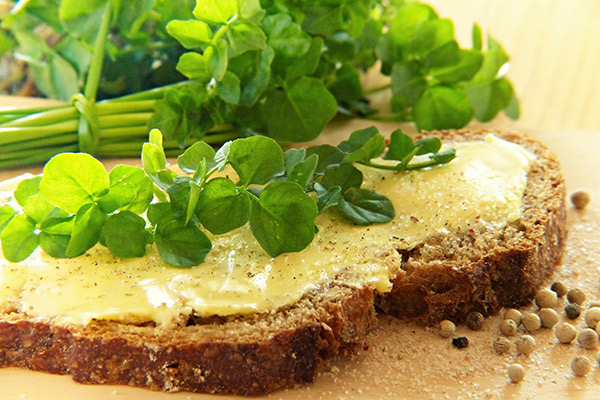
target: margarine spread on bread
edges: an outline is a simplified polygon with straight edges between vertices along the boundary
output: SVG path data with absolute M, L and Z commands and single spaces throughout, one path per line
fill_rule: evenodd
M 391 199 L 397 216 L 389 223 L 358 227 L 345 222 L 328 212 L 317 216 L 318 233 L 313 241 L 305 250 L 272 258 L 257 243 L 247 226 L 224 235 L 211 237 L 213 248 L 202 265 L 187 269 L 172 268 L 163 262 L 153 246 L 143 258 L 119 259 L 99 244 L 80 257 L 68 259 L 52 258 L 38 249 L 27 260 L 16 264 L 0 259 L 0 308 L 13 307 L 34 317 L 55 319 L 57 323 L 86 324 L 93 319 L 106 319 L 137 323 L 153 321 L 160 325 L 168 325 L 188 315 L 211 316 L 268 312 L 296 302 L 308 291 L 338 280 L 350 286 L 369 286 L 380 293 L 391 290 L 391 279 L 398 274 L 401 262 L 397 249 L 410 249 L 435 233 L 466 231 L 473 228 L 497 229 L 520 217 L 527 173 L 533 156 L 521 147 L 488 134 L 484 141 L 454 143 L 458 157 L 446 166 L 413 172 L 398 172 L 361 168 L 364 175 L 363 187 L 375 190 Z M 16 182 L 7 182 L 0 187 L 0 201 L 7 196 L 1 193 L 15 190 Z

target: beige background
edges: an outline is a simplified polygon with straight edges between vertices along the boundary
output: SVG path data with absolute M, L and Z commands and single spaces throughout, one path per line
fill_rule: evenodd
M 527 132 L 547 143 L 557 154 L 561 161 L 569 190 L 583 188 L 592 194 L 593 201 L 585 211 L 576 211 L 569 206 L 569 238 L 567 252 L 556 278 L 573 287 L 582 287 L 591 299 L 600 300 L 599 278 L 600 272 L 600 34 L 600 0 L 439 0 L 430 2 L 442 17 L 448 17 L 455 22 L 457 35 L 463 45 L 470 45 L 471 24 L 475 21 L 502 43 L 512 58 L 509 75 L 522 102 L 522 117 L 516 122 L 501 116 L 484 126 Z M 315 384 L 274 393 L 267 398 L 279 399 L 428 398 L 488 398 L 511 399 L 547 398 L 591 399 L 600 397 L 600 368 L 596 364 L 591 374 L 583 378 L 573 378 L 569 368 L 571 358 L 581 353 L 595 359 L 598 350 L 583 350 L 577 345 L 557 345 L 550 330 L 536 331 L 537 350 L 529 357 L 518 355 L 514 346 L 508 354 L 497 356 L 491 348 L 491 342 L 497 335 L 498 317 L 487 319 L 482 332 L 471 332 L 461 326 L 458 333 L 467 335 L 471 343 L 467 349 L 457 351 L 435 331 L 381 317 L 380 325 L 370 338 L 370 350 L 357 356 L 338 360 L 324 365 Z M 72 383 L 69 378 L 12 369 L 1 369 L 0 374 L 0 399 L 63 399 L 72 398 L 103 399 L 204 399 L 221 397 L 183 393 L 171 395 L 124 387 L 86 386 Z M 512 362 L 522 363 L 527 371 L 525 381 L 517 385 L 508 383 L 505 367 Z M 368 123 L 360 121 L 333 124 L 321 140 L 329 140 Z M 0 97 L 0 106 L 13 105 L 22 100 Z M 23 171 L 0 171 L 1 180 Z M 391 124 L 380 124 L 385 133 L 396 127 Z

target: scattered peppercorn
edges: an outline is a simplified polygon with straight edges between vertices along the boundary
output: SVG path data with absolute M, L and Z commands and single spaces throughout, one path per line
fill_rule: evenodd
M 571 324 L 567 322 L 560 323 L 555 329 L 555 335 L 558 341 L 563 344 L 569 344 L 575 339 L 577 335 L 577 331 L 575 327 Z
M 599 321 L 600 323 L 600 308 L 595 307 L 588 310 L 585 314 L 585 321 L 588 327 L 594 329 L 595 329 L 598 324 Z
M 599 339 L 598 340 L 598 335 L 594 330 L 589 328 L 584 328 L 586 329 L 581 330 L 577 336 L 578 343 L 585 349 L 593 349 L 597 347 Z
M 577 319 L 580 315 L 581 309 L 579 305 L 574 303 L 570 303 L 565 306 L 564 310 L 567 317 L 567 318 L 572 319 Z
M 589 203 L 591 199 L 590 195 L 588 192 L 581 190 L 577 190 L 572 193 L 570 197 L 571 201 L 575 207 L 575 208 L 580 209 L 584 209 Z
M 587 375 L 591 371 L 592 367 L 592 362 L 585 356 L 577 356 L 572 360 L 571 364 L 571 368 L 574 374 L 579 377 Z
M 484 320 L 484 316 L 479 312 L 472 312 L 467 315 L 466 323 L 467 322 L 468 327 L 472 330 L 479 330 L 482 328 Z
M 460 349 L 468 347 L 469 343 L 468 339 L 466 337 L 462 336 L 461 337 L 457 337 L 452 339 L 452 345 L 457 348 Z
M 516 323 L 517 327 L 521 324 L 522 320 L 522 314 L 519 310 L 512 308 L 505 311 L 504 316 L 504 320 L 508 319 L 512 320 Z
M 535 340 L 532 336 L 528 335 L 522 335 L 517 339 L 516 346 L 518 351 L 523 354 L 528 355 L 532 353 L 535 348 L 536 344 Z
M 556 282 L 551 285 L 550 289 L 556 293 L 558 297 L 562 298 L 563 297 L 567 294 L 568 290 L 568 288 L 564 283 L 560 282 Z
M 511 319 L 504 319 L 500 324 L 500 331 L 503 335 L 508 336 L 512 336 L 516 334 L 517 330 L 517 324 Z
M 440 331 L 439 333 L 441 337 L 447 338 L 453 335 L 455 331 L 456 327 L 454 323 L 448 320 L 444 320 L 440 322 Z
M 509 350 L 510 346 L 510 340 L 504 337 L 497 337 L 493 342 L 493 347 L 496 352 L 500 354 L 501 354 Z
M 524 379 L 525 375 L 525 371 L 523 367 L 519 364 L 513 364 L 508 367 L 508 375 L 510 379 L 513 383 L 517 383 L 522 381 Z
M 536 314 L 531 312 L 528 312 L 523 314 L 523 324 L 526 330 L 530 332 L 533 332 L 537 330 L 541 327 L 541 321 L 540 317 Z
M 585 293 L 581 289 L 577 288 L 568 291 L 567 295 L 567 299 L 570 303 L 574 303 L 579 305 L 581 306 L 585 301 L 587 297 Z
M 545 308 L 553 308 L 557 306 L 558 302 L 557 297 L 557 293 L 549 289 L 543 289 L 538 291 L 535 297 L 535 301 L 537 305 L 540 309 Z
M 546 328 L 552 328 L 558 323 L 559 319 L 558 313 L 552 308 L 544 308 L 539 311 L 539 318 L 540 316 L 542 326 Z

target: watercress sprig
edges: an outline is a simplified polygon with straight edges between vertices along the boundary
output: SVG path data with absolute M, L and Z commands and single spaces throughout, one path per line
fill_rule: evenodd
M 272 139 L 260 135 L 229 141 L 217 150 L 203 142 L 196 142 L 176 160 L 183 176 L 168 168 L 161 132 L 153 129 L 142 151 L 142 168 L 119 164 L 108 173 L 100 162 L 86 154 L 66 153 L 55 156 L 44 166 L 43 175 L 21 181 L 13 195 L 22 210 L 0 206 L 0 237 L 5 258 L 15 263 L 24 260 L 39 246 L 49 255 L 62 258 L 79 256 L 99 242 L 117 256 L 125 258 L 144 256 L 148 244 L 154 243 L 165 262 L 178 267 L 190 267 L 202 263 L 213 246 L 206 232 L 220 236 L 248 224 L 252 233 L 265 252 L 274 258 L 283 253 L 300 251 L 311 243 L 315 234 L 315 220 L 318 214 L 334 209 L 344 218 L 355 225 L 368 225 L 392 221 L 395 214 L 392 202 L 386 197 L 369 189 L 361 188 L 364 174 L 353 164 L 361 164 L 367 167 L 403 171 L 425 168 L 447 163 L 456 156 L 453 148 L 440 152 L 441 140 L 430 136 L 415 142 L 399 130 L 392 133 L 388 145 L 375 127 L 354 131 L 348 139 L 337 146 L 325 145 L 285 151 Z M 235 171 L 235 181 L 222 173 L 228 165 Z M 427 160 L 412 162 L 414 156 L 429 155 Z M 382 157 L 395 163 L 376 161 Z

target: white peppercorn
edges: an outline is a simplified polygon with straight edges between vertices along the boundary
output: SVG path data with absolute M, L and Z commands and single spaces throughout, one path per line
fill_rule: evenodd
M 592 362 L 585 356 L 577 356 L 572 360 L 571 364 L 571 368 L 574 374 L 581 377 L 587 375 L 591 371 L 592 367 Z
M 511 308 L 505 311 L 503 319 L 508 319 L 512 320 L 516 323 L 517 327 L 521 324 L 522 320 L 522 314 L 519 310 Z
M 580 316 L 581 308 L 578 304 L 572 303 L 570 303 L 565 306 L 564 310 L 567 317 L 567 318 L 572 319 L 576 319 Z
M 559 319 L 558 313 L 553 309 L 551 308 L 543 308 L 538 313 L 541 320 L 541 323 L 543 327 L 548 328 L 552 328 L 558 323 Z
M 567 299 L 570 303 L 574 303 L 579 305 L 581 306 L 585 301 L 587 297 L 584 291 L 578 288 L 574 288 L 574 289 L 569 290 L 567 294 Z
M 531 312 L 526 312 L 523 316 L 523 322 L 522 322 L 526 330 L 530 332 L 533 332 L 537 330 L 541 327 L 541 321 L 540 317 L 536 314 Z
M 522 381 L 524 379 L 525 375 L 525 371 L 523 367 L 519 364 L 513 364 L 508 367 L 508 375 L 510 379 L 513 383 L 517 383 Z
M 471 330 L 479 330 L 482 328 L 484 320 L 484 316 L 479 312 L 472 312 L 467 315 L 466 321 L 468 326 Z
M 600 308 L 595 307 L 588 310 L 585 314 L 585 321 L 588 327 L 594 329 L 595 329 L 597 325 L 600 320 Z
M 510 346 L 510 340 L 504 337 L 497 337 L 493 342 L 493 347 L 496 352 L 500 354 L 505 352 L 509 350 Z
M 557 293 L 549 289 L 543 289 L 538 291 L 535 297 L 535 301 L 537 305 L 540 309 L 543 308 L 555 308 L 558 304 Z
M 564 322 L 560 324 L 555 328 L 555 335 L 557 339 L 560 343 L 567 344 L 571 343 L 575 339 L 577 335 L 577 330 L 571 323 Z
M 589 308 L 600 307 L 600 301 L 596 300 L 592 300 L 588 302 L 588 306 Z
M 550 289 L 556 293 L 558 297 L 562 298 L 563 297 L 567 294 L 568 290 L 568 288 L 564 283 L 560 282 L 556 282 L 551 285 Z
M 590 195 L 588 192 L 581 190 L 576 190 L 571 194 L 570 199 L 575 208 L 580 209 L 582 209 L 586 207 L 589 203 L 591 199 Z
M 500 324 L 500 331 L 503 335 L 508 336 L 512 336 L 516 334 L 517 330 L 517 324 L 511 319 L 504 319 Z
M 517 350 L 521 353 L 525 355 L 528 355 L 532 353 L 536 346 L 536 344 L 535 340 L 532 336 L 528 335 L 521 335 L 517 340 L 516 344 Z
M 594 330 L 589 328 L 585 328 L 578 333 L 577 338 L 579 344 L 583 347 L 587 349 L 593 349 L 597 347 L 598 343 L 598 334 Z
M 456 328 L 455 324 L 451 321 L 447 320 L 444 320 L 440 322 L 440 329 L 439 333 L 441 337 L 447 338 L 451 336 L 455 333 Z

